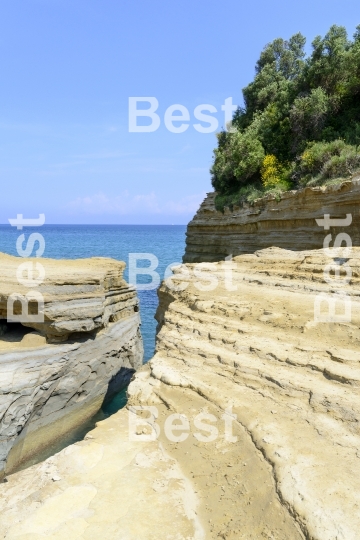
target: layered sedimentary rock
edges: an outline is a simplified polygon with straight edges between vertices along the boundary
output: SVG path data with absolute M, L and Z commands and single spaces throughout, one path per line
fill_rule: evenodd
M 72 261 L 58 261 L 46 259 L 26 260 L 1 254 L 0 291 L 0 313 L 2 333 L 0 337 L 0 474 L 9 473 L 30 457 L 91 417 L 100 407 L 105 398 L 126 385 L 134 372 L 142 363 L 143 349 L 139 326 L 138 302 L 135 290 L 126 283 L 122 276 L 125 264 L 109 259 L 88 259 Z M 44 303 L 30 302 L 30 316 L 40 311 L 40 321 L 32 322 L 27 316 L 21 318 L 22 323 L 9 323 L 6 319 L 15 320 L 22 310 L 20 303 L 14 302 L 14 309 L 9 307 L 9 296 L 15 293 L 25 296 L 29 289 L 17 281 L 17 268 L 24 263 L 41 263 L 45 272 L 43 282 L 35 288 L 43 297 Z M 10 308 L 16 315 L 8 313 Z
M 10 477 L 0 488 L 1 532 L 4 538 L 39 537 L 106 538 L 189 539 L 357 540 L 360 526 L 360 481 L 357 473 L 360 461 L 360 306 L 359 301 L 360 249 L 336 259 L 339 275 L 350 283 L 341 284 L 331 272 L 323 273 L 330 260 L 322 251 L 295 252 L 271 248 L 238 257 L 232 262 L 178 266 L 174 277 L 159 289 L 160 304 L 157 314 L 159 328 L 155 358 L 135 374 L 129 389 L 129 408 L 100 423 L 87 440 L 69 448 L 42 464 Z M 320 312 L 314 311 L 321 294 L 338 300 L 333 316 L 347 315 L 342 319 L 326 322 L 327 301 L 322 300 Z M 129 434 L 129 418 L 135 414 L 149 418 Z M 158 425 L 159 439 L 148 442 L 135 438 L 154 433 L 154 418 Z M 180 414 L 173 422 L 183 425 L 179 430 L 169 429 L 169 416 Z M 344 299 L 350 302 L 350 310 L 344 311 Z
M 109 322 L 114 322 L 134 314 L 138 309 L 138 304 L 135 292 L 123 279 L 123 273 L 126 263 L 104 258 L 99 258 L 68 260 L 38 259 L 22 259 L 8 255 L 0 254 L 1 271 L 0 292 L 0 318 L 4 319 L 9 318 L 8 308 L 9 296 L 18 294 L 23 296 L 32 291 L 40 293 L 44 297 L 43 322 L 31 322 L 30 317 L 22 324 L 37 330 L 46 337 L 48 341 L 55 342 L 66 341 L 70 334 L 96 331 L 107 326 Z M 35 282 L 43 272 L 45 280 L 37 286 L 32 286 L 30 281 L 28 287 L 24 284 L 31 276 Z M 39 302 L 35 299 L 30 301 L 29 316 L 37 313 Z M 14 302 L 14 315 L 21 313 L 21 307 Z M 20 265 L 32 265 L 30 271 L 26 268 L 19 271 Z M 37 263 L 42 266 L 43 271 L 36 268 Z
M 354 245 L 360 246 L 360 177 L 335 186 L 308 188 L 301 190 L 284 193 L 279 201 L 271 195 L 255 201 L 252 205 L 246 203 L 241 207 L 234 206 L 232 210 L 226 207 L 224 213 L 216 210 L 214 205 L 215 193 L 209 193 L 191 222 L 188 225 L 184 262 L 194 262 L 219 261 L 230 255 L 234 256 L 244 253 L 253 253 L 257 250 L 273 246 L 296 251 L 321 248 L 323 243 L 323 229 L 317 225 L 315 219 L 323 217 L 326 213 L 335 218 L 344 218 L 347 213 L 352 215 L 352 224 L 341 230 L 330 228 L 329 233 L 347 232 L 351 237 Z
M 121 412 L 98 424 L 97 428 L 88 434 L 85 440 L 69 447 L 42 463 L 8 477 L 8 482 L 0 485 L 0 538 L 37 539 L 47 538 L 69 540 L 83 539 L 130 540 L 163 540 L 204 539 L 201 523 L 196 513 L 198 501 L 191 482 L 185 477 L 175 459 L 169 456 L 156 441 L 140 443 L 129 441 L 127 413 Z

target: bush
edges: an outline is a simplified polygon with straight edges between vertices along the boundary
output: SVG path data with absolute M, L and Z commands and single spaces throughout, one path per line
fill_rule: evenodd
M 355 146 L 348 145 L 342 140 L 338 139 L 329 143 L 324 142 L 314 143 L 310 143 L 300 158 L 298 173 L 302 178 L 301 183 L 304 184 L 311 182 L 312 185 L 321 183 L 329 179 L 349 177 L 357 171 L 360 167 L 360 156 Z
M 259 186 L 249 185 L 241 188 L 236 192 L 229 195 L 223 195 L 217 194 L 215 200 L 215 206 L 216 210 L 223 212 L 225 206 L 229 207 L 232 209 L 234 205 L 241 206 L 245 202 L 252 204 L 255 200 L 264 196 L 264 190 Z
M 290 122 L 292 133 L 292 150 L 296 152 L 303 149 L 305 140 L 317 140 L 321 134 L 326 120 L 329 109 L 329 98 L 321 87 L 312 90 L 308 96 L 296 98 L 290 110 Z
M 275 155 L 267 155 L 264 159 L 262 164 L 261 171 L 261 176 L 263 184 L 265 188 L 274 188 L 279 187 L 284 190 L 289 189 L 290 185 L 288 178 L 289 174 L 285 166 L 281 164 L 278 160 Z
M 353 40 L 349 39 L 345 27 L 333 25 L 324 37 L 318 36 L 313 41 L 311 54 L 306 57 L 305 38 L 299 33 L 286 40 L 278 38 L 264 48 L 256 65 L 255 77 L 243 91 L 244 103 L 234 114 L 232 125 L 237 129 L 236 133 L 221 133 L 218 137 L 218 147 L 214 153 L 215 160 L 211 171 L 213 185 L 219 195 L 231 195 L 238 192 L 240 187 L 260 182 L 260 172 L 266 189 L 285 189 L 290 186 L 290 179 L 299 187 L 309 183 L 313 185 L 330 182 L 337 177 L 347 177 L 359 168 L 357 149 L 360 143 L 360 25 L 356 30 Z M 276 157 L 277 162 L 269 160 L 263 163 L 266 154 Z M 286 164 L 282 172 L 278 167 L 279 163 Z
M 258 139 L 254 137 L 252 133 L 241 133 L 237 131 L 236 132 L 222 133 L 218 135 L 219 146 L 214 152 L 214 163 L 211 169 L 213 187 L 221 193 L 233 192 L 238 190 L 241 185 L 244 185 L 259 172 L 262 163 L 265 155 L 262 145 Z
M 347 148 L 339 155 L 332 156 L 324 165 L 322 171 L 322 176 L 328 179 L 340 177 L 345 177 L 353 175 L 360 166 L 360 156 L 353 147 L 349 147 L 351 148 Z
M 300 169 L 303 174 L 313 174 L 311 175 L 319 174 L 327 161 L 333 156 L 339 156 L 347 146 L 343 140 L 338 139 L 329 143 L 325 142 L 320 142 L 316 143 L 312 142 L 308 144 L 306 149 L 301 156 L 300 161 Z

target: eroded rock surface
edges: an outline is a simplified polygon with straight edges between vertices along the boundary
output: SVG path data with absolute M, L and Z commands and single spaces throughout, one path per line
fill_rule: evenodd
M 85 421 L 98 411 L 104 399 L 125 386 L 136 369 L 142 365 L 143 349 L 139 326 L 138 302 L 134 288 L 127 285 L 122 276 L 126 264 L 109 259 L 88 259 L 72 261 L 58 261 L 46 259 L 33 259 L 45 267 L 45 280 L 37 288 L 44 297 L 44 322 L 26 322 L 22 324 L 2 323 L 2 334 L 0 338 L 0 475 L 13 471 L 25 460 Z M 29 290 L 17 283 L 16 268 L 25 260 L 1 254 L 0 289 L 0 316 L 4 322 L 7 318 L 8 297 L 13 293 L 25 294 Z
M 88 434 L 85 440 L 69 447 L 42 463 L 9 477 L 7 484 L 0 484 L 0 537 L 8 539 L 42 539 L 73 540 L 77 539 L 138 540 L 157 540 L 161 539 L 178 540 L 201 540 L 205 539 L 200 521 L 196 514 L 198 502 L 193 486 L 184 475 L 175 459 L 167 454 L 157 441 L 145 443 L 131 442 L 128 436 L 128 421 L 126 411 L 122 411 L 98 424 L 97 428 Z
M 0 319 L 9 318 L 8 303 L 10 295 L 19 294 L 24 296 L 31 290 L 41 293 L 44 299 L 44 322 L 34 322 L 28 321 L 22 324 L 37 330 L 47 337 L 47 341 L 65 341 L 70 334 L 89 332 L 106 327 L 109 322 L 115 322 L 138 311 L 138 301 L 134 289 L 127 284 L 123 278 L 125 263 L 111 259 L 101 258 L 66 260 L 58 260 L 41 258 L 37 259 L 25 259 L 4 254 L 0 254 L 1 271 L 0 276 Z M 27 270 L 19 271 L 19 265 L 33 264 L 33 279 L 37 279 L 40 273 L 35 264 L 40 264 L 43 268 L 45 278 L 42 283 L 35 287 L 27 286 L 18 281 L 28 279 L 29 275 Z M 38 302 L 34 300 L 30 302 L 30 315 L 37 312 Z M 22 311 L 15 302 L 14 309 L 15 315 Z
M 359 303 L 360 249 L 352 249 L 351 258 L 338 261 L 352 270 L 351 282 L 341 287 L 351 301 L 351 321 L 343 322 L 314 322 L 314 300 L 319 293 L 337 294 L 339 284 L 325 282 L 323 271 L 329 261 L 322 251 L 292 252 L 271 248 L 235 258 L 231 280 L 226 263 L 178 267 L 171 282 L 161 285 L 158 314 L 159 328 L 156 356 L 137 372 L 129 388 L 129 407 L 144 407 L 135 414 L 148 416 L 147 407 L 156 407 L 160 436 L 152 442 L 128 441 L 128 409 L 99 424 L 86 441 L 70 447 L 44 463 L 12 476 L 0 488 L 1 532 L 4 538 L 91 538 L 191 540 L 196 539 L 357 540 L 360 526 L 360 481 L 358 476 L 360 437 L 360 307 Z M 182 442 L 173 442 L 166 434 L 165 424 L 170 414 L 184 414 L 189 421 L 188 437 Z M 135 431 L 140 436 L 152 433 L 151 419 Z M 195 423 L 198 413 L 214 415 L 201 426 Z M 199 438 L 209 436 L 209 426 L 216 427 L 219 433 L 209 441 Z M 213 291 L 205 289 L 215 277 L 219 284 Z M 228 432 L 230 414 L 236 415 Z
M 284 249 L 300 251 L 310 249 L 319 249 L 323 246 L 324 230 L 316 224 L 315 219 L 320 219 L 329 214 L 334 218 L 344 218 L 347 213 L 352 215 L 352 224 L 344 228 L 330 228 L 329 233 L 347 232 L 351 237 L 354 245 L 360 246 L 360 178 L 356 177 L 352 182 L 348 181 L 336 186 L 308 188 L 283 194 L 279 202 L 272 195 L 258 200 L 252 205 L 246 204 L 242 207 L 226 208 L 224 213 L 216 211 L 214 203 L 215 193 L 209 193 L 187 228 L 186 252 L 183 258 L 184 262 L 194 262 L 219 261 L 230 255 L 234 256 L 244 253 L 253 253 L 257 250 L 273 246 L 277 246 Z
M 317 294 L 335 295 L 340 285 L 325 282 L 323 270 L 330 260 L 320 251 L 292 252 L 272 248 L 235 258 L 236 268 L 230 283 L 226 263 L 187 265 L 190 277 L 178 266 L 173 283 L 181 288 L 189 284 L 185 290 L 176 292 L 164 283 L 160 289 L 159 326 L 156 355 L 130 386 L 131 403 L 163 402 L 173 411 L 193 416 L 204 409 L 218 418 L 219 435 L 214 443 L 197 443 L 191 427 L 192 452 L 189 464 L 183 456 L 179 458 L 201 494 L 199 512 L 203 516 L 208 538 L 309 538 L 319 540 L 358 539 L 360 524 L 360 482 L 357 472 L 360 462 L 360 308 L 359 297 L 360 249 L 353 249 L 351 258 L 342 260 L 351 270 L 351 283 L 341 287 L 351 301 L 351 320 L 346 322 L 315 322 L 314 305 Z M 222 415 L 230 405 L 237 416 L 238 442 L 231 444 L 224 442 Z M 198 290 L 210 285 L 210 274 L 218 278 L 219 286 L 213 291 Z M 338 304 L 336 314 L 344 312 L 343 304 Z M 324 303 L 321 311 L 328 311 Z

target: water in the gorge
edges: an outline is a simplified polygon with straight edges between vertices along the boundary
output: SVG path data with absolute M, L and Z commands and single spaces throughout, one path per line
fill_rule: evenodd
M 148 253 L 156 257 L 158 261 L 158 266 L 155 270 L 162 281 L 166 268 L 170 265 L 181 262 L 185 247 L 185 236 L 186 226 L 173 225 L 45 225 L 39 228 L 29 227 L 22 231 L 7 225 L 0 225 L 0 251 L 17 256 L 16 241 L 20 234 L 26 232 L 26 237 L 33 232 L 39 232 L 43 235 L 46 245 L 43 257 L 59 259 L 69 259 L 95 257 L 109 257 L 126 262 L 127 266 L 124 276 L 127 281 L 129 277 L 128 268 L 130 254 L 138 254 L 137 267 L 147 267 L 152 263 L 146 258 Z M 64 439 L 47 448 L 21 467 L 28 466 L 43 460 L 65 447 L 83 438 L 87 432 L 93 428 L 96 422 L 114 413 L 126 404 L 126 391 L 124 390 L 117 394 L 86 424 L 68 434 Z M 144 363 L 154 355 L 156 323 L 154 317 L 158 302 L 156 288 L 147 290 L 139 290 L 138 294 L 140 302 L 141 326 L 141 331 L 144 343 Z M 136 283 L 149 283 L 150 277 L 146 275 L 139 275 Z M 142 259 L 140 254 L 144 254 Z

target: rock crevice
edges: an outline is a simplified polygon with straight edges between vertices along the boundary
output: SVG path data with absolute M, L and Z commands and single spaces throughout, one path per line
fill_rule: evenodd
M 39 259 L 45 270 L 45 279 L 37 289 L 44 297 L 43 322 L 2 323 L 3 332 L 0 338 L 0 475 L 11 472 L 30 457 L 82 424 L 99 410 L 103 401 L 127 385 L 134 371 L 142 365 L 143 349 L 136 291 L 125 282 L 122 276 L 126 264 L 109 259 L 89 259 L 70 261 L 58 261 L 47 259 Z M 8 298 L 12 293 L 26 294 L 27 290 L 17 282 L 16 270 L 23 259 L 1 254 L 0 317 L 5 321 L 8 316 Z M 15 304 L 14 315 L 21 315 L 21 308 Z
M 357 540 L 360 523 L 358 508 L 360 485 L 358 475 L 360 436 L 360 249 L 355 247 L 346 262 L 353 277 L 341 287 L 351 302 L 351 319 L 342 321 L 319 321 L 313 316 L 317 295 L 335 296 L 339 283 L 325 281 L 323 270 L 329 260 L 323 250 L 293 251 L 270 248 L 234 257 L 230 287 L 227 262 L 174 267 L 172 279 L 163 283 L 159 289 L 158 330 L 155 357 L 136 372 L 128 389 L 128 408 L 100 423 L 85 441 L 69 448 L 44 463 L 10 477 L 0 490 L 1 531 L 6 539 L 24 532 L 54 532 L 54 515 L 44 516 L 44 511 L 62 491 L 72 501 L 74 488 L 91 490 L 92 504 L 85 502 L 85 522 L 80 523 L 69 509 L 63 511 L 56 524 L 56 532 L 60 537 L 72 529 L 74 538 L 93 538 L 100 534 L 110 538 L 186 539 L 269 540 Z M 169 433 L 169 416 L 174 415 L 184 428 Z M 117 515 L 125 492 L 131 503 L 127 511 Z M 58 489 L 46 473 L 51 467 L 60 478 Z M 32 516 L 27 509 L 35 493 L 39 503 Z M 132 431 L 130 419 L 134 411 L 142 421 Z M 152 434 L 156 420 L 156 437 L 151 441 L 136 438 Z M 186 436 L 180 440 L 173 437 L 184 432 Z M 111 501 L 105 494 L 106 486 L 111 492 Z M 218 286 L 208 288 L 215 278 Z M 148 411 L 157 412 L 152 421 Z

